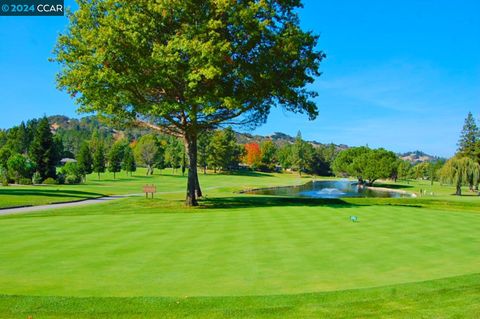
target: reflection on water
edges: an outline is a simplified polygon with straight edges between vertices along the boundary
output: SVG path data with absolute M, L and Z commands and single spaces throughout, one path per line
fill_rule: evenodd
M 256 190 L 247 192 L 251 194 L 290 196 L 296 196 L 314 198 L 330 198 L 353 197 L 377 197 L 390 198 L 409 197 L 412 195 L 392 191 L 376 190 L 371 189 L 360 186 L 356 183 L 348 180 L 337 180 L 335 181 L 317 181 L 308 183 L 300 186 L 282 187 Z

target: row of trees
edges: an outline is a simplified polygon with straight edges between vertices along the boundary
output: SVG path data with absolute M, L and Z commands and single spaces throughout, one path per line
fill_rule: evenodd
M 442 159 L 436 159 L 438 160 L 431 161 L 419 162 L 413 165 L 408 161 L 400 160 L 397 170 L 397 178 L 401 180 L 418 179 L 426 180 L 430 180 L 432 185 L 434 181 L 440 181 L 440 172 L 443 167 L 446 161 Z
M 136 162 L 133 153 L 133 151 L 127 140 L 120 140 L 114 143 L 107 153 L 105 149 L 104 142 L 96 136 L 89 142 L 91 143 L 84 142 L 79 151 L 76 164 L 78 173 L 85 181 L 87 174 L 97 173 L 99 179 L 101 174 L 107 170 L 114 174 L 114 179 L 116 178 L 116 174 L 122 170 L 124 170 L 127 174 L 136 171 Z
M 466 120 L 459 143 L 458 153 L 444 165 L 444 161 L 422 162 L 415 165 L 400 159 L 392 152 L 382 149 L 373 150 L 366 147 L 354 147 L 340 152 L 335 145 L 314 145 L 303 140 L 299 131 L 294 142 L 282 145 L 278 145 L 269 140 L 259 143 L 253 142 L 243 145 L 237 144 L 235 133 L 230 127 L 222 130 L 206 131 L 199 136 L 198 145 L 198 166 L 206 173 L 208 169 L 215 171 L 227 171 L 237 169 L 240 163 L 245 163 L 253 169 L 263 171 L 271 171 L 283 169 L 320 175 L 356 176 L 362 184 L 373 184 L 378 178 L 407 179 L 428 179 L 432 181 L 438 180 L 456 185 L 458 194 L 461 194 L 461 185 L 468 185 L 471 190 L 477 190 L 480 177 L 479 160 L 480 146 L 479 129 L 470 113 Z M 124 138 L 114 142 L 95 130 L 88 141 L 83 143 L 75 156 L 77 163 L 70 163 L 60 170 L 56 169 L 62 156 L 68 156 L 71 152 L 65 152 L 62 142 L 52 131 L 47 118 L 32 120 L 6 131 L 0 131 L 0 141 L 3 146 L 0 150 L 0 168 L 1 178 L 4 184 L 11 180 L 17 183 L 39 183 L 47 179 L 55 179 L 59 182 L 75 183 L 86 179 L 87 174 L 96 173 L 111 172 L 115 175 L 122 170 L 130 174 L 136 170 L 137 163 L 147 168 L 147 174 L 153 174 L 154 168 L 163 169 L 169 167 L 175 172 L 181 168 L 183 175 L 189 164 L 184 145 L 180 139 L 159 134 L 147 134 L 132 142 Z
M 146 134 L 133 141 L 123 137 L 116 142 L 109 136 L 94 127 L 89 139 L 83 141 L 76 151 L 64 150 L 61 132 L 65 135 L 65 130 L 51 126 L 46 117 L 38 120 L 32 120 L 5 131 L 0 131 L 0 141 L 4 145 L 0 150 L 0 166 L 4 182 L 29 183 L 36 174 L 35 183 L 40 183 L 48 178 L 55 179 L 60 183 L 64 182 L 73 183 L 85 180 L 87 175 L 93 173 L 100 174 L 107 171 L 112 172 L 115 178 L 117 173 L 123 170 L 130 173 L 136 170 L 137 163 L 147 168 L 147 174 L 153 174 L 154 168 L 172 168 L 174 174 L 180 167 L 184 174 L 189 163 L 184 144 L 177 138 L 160 134 Z M 223 130 L 207 131 L 198 136 L 198 166 L 206 173 L 207 169 L 216 171 L 230 171 L 238 168 L 240 163 L 245 163 L 255 170 L 270 171 L 284 169 L 321 175 L 330 175 L 332 162 L 338 152 L 333 144 L 316 146 L 304 141 L 299 133 L 294 143 L 280 146 L 271 141 L 265 141 L 259 144 L 254 142 L 243 145 L 237 143 L 236 133 L 229 127 Z M 69 163 L 59 171 L 60 160 L 65 157 L 77 159 L 76 163 Z
M 338 151 L 334 144 L 313 146 L 312 144 L 303 140 L 300 131 L 293 144 L 286 144 L 280 147 L 276 145 L 271 141 L 265 141 L 262 143 L 249 143 L 245 145 L 245 153 L 243 158 L 243 162 L 249 165 L 254 169 L 262 171 L 272 171 L 281 168 L 297 171 L 301 176 L 302 172 L 319 175 L 327 176 L 332 174 L 331 165 L 339 151 Z

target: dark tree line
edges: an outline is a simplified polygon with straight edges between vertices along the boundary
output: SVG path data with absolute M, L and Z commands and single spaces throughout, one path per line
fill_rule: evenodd
M 26 123 L 22 123 L 18 126 L 0 133 L 0 141 L 3 145 L 0 149 L 0 167 L 2 183 L 6 185 L 11 181 L 18 183 L 28 184 L 32 183 L 32 179 L 35 175 L 37 181 L 42 181 L 49 178 L 53 179 L 56 178 L 56 167 L 63 155 L 64 148 L 61 140 L 52 134 L 48 118 L 44 117 L 38 120 L 31 120 Z

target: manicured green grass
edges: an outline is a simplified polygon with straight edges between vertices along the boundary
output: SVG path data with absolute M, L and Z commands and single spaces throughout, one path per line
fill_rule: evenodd
M 40 205 L 84 199 L 116 194 L 133 194 L 142 193 L 142 187 L 146 184 L 156 184 L 158 192 L 168 194 L 185 193 L 187 178 L 178 173 L 173 175 L 171 169 L 156 170 L 154 176 L 145 176 L 145 169 L 141 168 L 132 176 L 128 176 L 124 173 L 119 173 L 114 181 L 112 173 L 104 173 L 99 180 L 95 174 L 89 175 L 86 183 L 78 185 L 11 186 L 5 187 L 0 186 L 0 208 L 23 206 Z M 213 190 L 221 192 L 231 192 L 254 187 L 268 187 L 273 186 L 303 184 L 310 180 L 306 175 L 302 178 L 292 174 L 275 174 L 245 172 L 219 175 L 215 174 L 199 175 L 202 187 L 207 192 Z
M 478 318 L 480 311 L 479 295 L 480 291 L 480 274 L 424 282 L 367 289 L 320 293 L 289 295 L 231 297 L 181 297 L 177 298 L 161 297 L 89 297 L 85 298 L 71 297 L 0 296 L 0 312 L 2 318 L 26 318 L 30 315 L 37 319 L 49 318 L 180 318 L 344 318 Z
M 197 209 L 186 213 L 164 213 L 161 199 L 149 201 L 139 197 L 95 206 L 54 211 L 52 216 L 13 217 L 0 219 L 2 246 L 0 254 L 0 289 L 5 294 L 83 296 L 209 296 L 287 294 L 360 288 L 426 280 L 477 272 L 480 259 L 478 252 L 480 245 L 480 214 L 394 206 L 285 206 Z M 359 216 L 359 222 L 351 223 L 349 215 Z
M 417 317 L 474 318 L 479 313 L 480 279 L 478 274 L 480 262 L 480 198 L 476 196 L 456 198 L 445 195 L 410 199 L 364 199 L 316 200 L 244 195 L 233 192 L 246 188 L 303 183 L 308 180 L 292 175 L 201 175 L 201 181 L 206 197 L 199 208 L 183 207 L 185 177 L 165 175 L 148 178 L 157 184 L 160 193 L 153 200 L 133 197 L 97 205 L 0 217 L 0 314 L 0 318 L 16 318 L 31 315 L 35 318 L 137 318 L 149 317 L 251 318 L 384 317 L 407 318 Z M 114 193 L 137 193 L 147 178 L 129 180 L 92 182 L 77 187 L 78 191 L 95 193 L 104 187 Z M 351 223 L 350 215 L 358 216 L 359 222 Z

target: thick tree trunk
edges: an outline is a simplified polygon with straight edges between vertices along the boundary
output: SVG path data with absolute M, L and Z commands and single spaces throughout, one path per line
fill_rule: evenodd
M 196 186 L 195 190 L 197 198 L 199 198 L 203 196 L 200 186 L 199 180 L 198 177 L 197 167 L 195 170 L 196 183 L 195 188 Z
M 202 196 L 202 195 L 198 179 L 197 168 L 197 136 L 194 134 L 186 134 L 184 138 L 185 148 L 186 152 L 188 155 L 189 160 L 188 179 L 187 183 L 186 206 L 198 206 L 197 198 Z
M 461 196 L 461 185 L 457 185 L 456 188 L 456 194 L 457 196 Z

